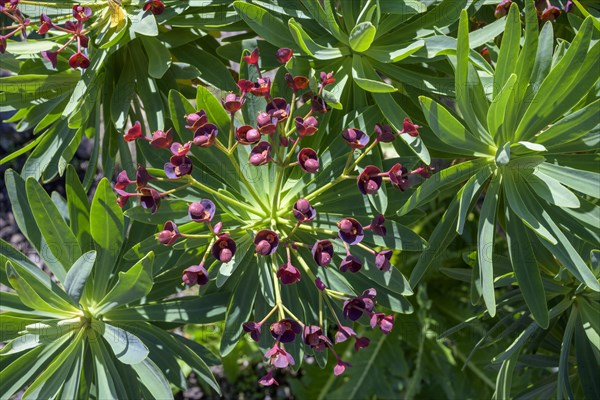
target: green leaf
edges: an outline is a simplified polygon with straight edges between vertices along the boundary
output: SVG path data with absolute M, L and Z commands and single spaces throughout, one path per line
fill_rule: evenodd
M 411 251 L 421 251 L 426 250 L 430 247 L 425 240 L 410 229 L 403 226 L 392 220 L 386 220 L 385 225 L 387 232 L 385 236 L 374 235 L 372 231 L 365 231 L 365 236 L 364 241 L 374 245 L 396 250 Z
M 76 71 L 70 70 L 63 72 L 47 75 L 35 75 L 33 74 L 9 76 L 0 78 L 0 91 L 11 93 L 27 93 L 32 92 L 43 93 L 47 92 L 51 93 L 55 91 L 63 93 L 75 86 L 81 77 L 80 73 Z
M 220 133 L 225 137 L 229 133 L 230 123 L 230 117 L 224 109 L 220 101 L 207 89 L 202 86 L 198 86 L 196 98 L 196 105 L 198 109 L 203 109 L 206 111 L 209 121 L 217 126 Z
M 580 208 L 580 202 L 578 197 L 562 185 L 555 179 L 537 170 L 532 173 L 534 174 L 526 173 L 521 175 L 524 180 L 526 181 L 536 194 L 548 202 L 548 203 L 567 208 Z
M 588 341 L 586 336 L 585 323 L 582 324 L 583 320 L 583 317 L 580 312 L 581 319 L 579 319 L 575 329 L 575 342 L 577 362 L 578 367 L 577 370 L 581 383 L 582 388 L 586 398 L 598 398 L 600 395 L 600 386 L 596 378 L 595 370 L 597 369 L 598 361 L 597 354 L 592 346 L 593 345 L 600 346 L 598 336 L 596 336 L 597 342 Z
M 568 167 L 545 162 L 537 166 L 538 171 L 557 180 L 564 185 L 580 192 L 596 198 L 600 198 L 600 174 Z
M 460 198 L 458 220 L 456 230 L 458 234 L 462 234 L 467 215 L 470 210 L 478 199 L 484 184 L 488 179 L 492 173 L 492 169 L 490 165 L 487 165 L 470 178 L 464 186 L 463 188 L 463 192 Z
M 70 228 L 77 238 L 82 251 L 87 251 L 91 250 L 92 244 L 92 239 L 90 227 L 90 208 L 86 192 L 79 179 L 73 166 L 69 164 L 67 167 L 66 180 L 66 190 L 69 215 L 69 222 Z
M 116 358 L 121 362 L 125 364 L 136 364 L 142 362 L 148 356 L 149 350 L 138 337 L 122 329 L 103 322 L 94 320 L 91 325 L 93 329 L 99 332 L 111 348 Z
M 97 305 L 96 310 L 97 314 L 102 314 L 118 306 L 127 304 L 140 299 L 148 294 L 152 288 L 153 283 L 152 272 L 153 274 L 154 253 L 150 252 L 126 272 L 118 272 L 119 279 L 115 285 Z
M 514 372 L 518 362 L 520 351 L 517 351 L 507 359 L 503 361 L 498 374 L 496 382 L 496 390 L 494 394 L 494 400 L 508 400 L 512 398 L 510 394 Z
M 156 36 L 159 34 L 157 22 L 155 16 L 149 11 L 145 11 L 141 10 L 135 18 L 131 18 L 132 22 L 131 26 L 131 30 L 144 36 Z
M 185 324 L 190 323 L 205 324 L 223 320 L 226 313 L 230 298 L 230 293 L 216 293 L 214 294 L 190 298 L 185 298 L 147 305 L 115 309 L 105 314 L 105 317 L 113 321 L 159 321 Z
M 124 229 L 124 218 L 121 210 L 117 203 L 117 199 L 107 178 L 103 178 L 100 182 L 97 188 L 91 205 L 90 218 L 91 235 L 95 243 L 95 247 L 98 253 L 97 265 L 94 271 L 94 285 L 93 298 L 96 299 L 102 298 L 105 292 L 110 275 L 113 271 L 120 252 L 123 241 Z
M 297 47 L 294 42 L 290 37 L 289 30 L 281 20 L 263 8 L 243 1 L 234 1 L 233 5 L 237 12 L 252 30 L 274 45 L 280 47 L 287 47 L 293 49 Z
M 294 20 L 294 18 L 290 18 L 288 21 L 289 30 L 294 40 L 305 53 L 320 60 L 329 60 L 344 57 L 348 54 L 347 48 L 328 48 L 320 45 L 315 42 L 302 27 L 301 25 Z
M 476 137 L 458 120 L 444 107 L 426 96 L 420 96 L 419 99 L 424 114 L 429 126 L 440 140 L 454 148 L 452 151 L 461 154 L 473 156 L 488 156 L 494 152 L 493 148 L 482 142 Z
M 500 91 L 507 87 L 511 75 L 516 70 L 516 60 L 519 52 L 521 35 L 521 24 L 518 6 L 515 2 L 510 8 L 507 18 L 497 63 L 496 64 L 496 70 L 494 76 L 493 97 L 495 101 Z M 516 81 L 516 74 L 514 79 L 513 86 Z
M 455 186 L 467 179 L 472 175 L 490 163 L 484 159 L 477 159 L 475 160 L 467 161 L 442 170 L 433 175 L 417 188 L 403 207 L 398 210 L 398 215 L 405 215 L 414 209 L 436 198 L 439 191 L 445 189 Z
M 501 186 L 502 174 L 496 173 L 492 179 L 487 189 L 486 195 L 480 212 L 478 228 L 478 263 L 483 294 L 484 302 L 491 317 L 495 316 L 496 311 L 496 307 L 494 287 L 493 260 L 496 214 Z
M 599 99 L 559 120 L 559 121 L 551 126 L 536 137 L 536 143 L 542 144 L 547 147 L 556 146 L 556 150 L 560 151 L 561 145 L 578 139 L 587 134 L 599 124 L 598 108 L 600 105 L 600 99 Z
M 376 29 L 374 25 L 370 22 L 361 22 L 354 27 L 350 33 L 349 38 L 349 42 L 350 46 L 354 51 L 359 52 L 363 52 L 369 49 L 375 37 L 376 33 Z
M 515 89 L 515 85 L 517 81 L 517 75 L 513 74 L 512 73 L 498 94 L 494 97 L 487 114 L 487 124 L 488 130 L 491 135 L 498 143 L 504 140 L 508 140 L 507 136 L 502 134 L 506 131 L 504 125 L 508 122 L 506 114 L 509 101 L 513 99 L 513 90 Z
M 564 332 L 562 340 L 558 370 L 557 391 L 557 400 L 562 400 L 564 391 L 562 387 L 565 387 L 570 399 L 574 398 L 570 388 L 568 368 L 569 370 L 569 361 L 570 349 L 574 331 L 576 322 L 577 322 L 578 310 L 576 307 L 572 307 Z
M 88 341 L 94 359 L 95 369 L 95 377 L 94 381 L 96 388 L 98 399 L 108 399 L 127 398 L 127 393 L 123 382 L 110 354 L 103 341 L 93 329 L 88 329 L 86 333 L 88 337 Z
M 162 78 L 171 65 L 171 54 L 164 44 L 154 37 L 146 36 L 141 38 L 142 43 L 146 51 L 149 56 L 148 73 L 151 77 L 158 79 Z
M 196 67 L 200 74 L 196 77 L 222 90 L 233 91 L 239 91 L 230 71 L 221 59 L 193 44 L 187 44 L 170 50 L 179 61 L 185 62 Z
M 79 302 L 84 290 L 85 285 L 94 265 L 96 258 L 96 251 L 90 251 L 83 254 L 74 264 L 67 274 L 63 284 L 67 293 L 75 302 Z
M 24 305 L 33 309 L 43 311 L 60 316 L 80 314 L 80 310 L 73 302 L 56 284 L 52 283 L 50 287 L 46 286 L 34 277 L 30 272 L 23 268 L 18 264 L 13 265 L 8 261 L 6 265 L 8 278 L 11 285 L 16 291 L 20 300 Z
M 60 281 L 66 277 L 66 272 L 81 254 L 81 249 L 77 240 L 73 233 L 63 219 L 55 205 L 42 187 L 34 178 L 30 177 L 26 182 L 27 195 L 32 212 L 42 235 L 48 246 L 48 249 L 56 258 L 65 269 L 54 271 Z
M 409 280 L 410 286 L 414 288 L 425 274 L 433 261 L 439 261 L 439 256 L 448 246 L 454 238 L 456 234 L 455 229 L 458 217 L 459 201 L 464 191 L 464 188 L 459 191 L 457 195 L 452 201 L 444 213 L 441 219 L 433 231 L 428 241 L 431 250 L 422 253 L 417 262 L 412 272 Z
M 533 247 L 522 224 L 518 221 L 518 217 L 514 213 L 507 209 L 506 221 L 506 225 L 508 248 L 512 265 L 520 288 L 526 303 L 534 319 L 543 329 L 547 329 L 549 325 L 549 318 L 545 292 Z
M 229 333 L 221 338 L 220 352 L 223 357 L 229 354 L 234 348 L 244 333 L 242 327 L 242 323 L 249 321 L 253 309 L 258 287 L 258 275 L 254 268 L 246 268 L 241 275 L 240 282 L 234 292 L 228 307 L 225 322 L 225 330 Z M 259 267 L 268 267 L 268 265 L 259 265 Z M 252 267 L 257 267 L 253 264 Z
M 133 100 L 136 93 L 135 78 L 135 69 L 130 66 L 127 68 L 123 68 L 120 73 L 116 88 L 113 92 L 110 104 L 110 112 L 111 118 L 117 130 L 122 130 L 126 125 L 132 100 Z M 131 63 L 134 61 L 129 57 L 125 58 L 126 63 Z
M 382 81 L 378 78 L 376 73 L 368 62 L 359 54 L 354 54 L 352 60 L 352 74 L 354 82 L 361 88 L 369 92 L 380 93 L 385 93 L 398 91 L 395 87 Z
M 589 49 L 592 26 L 592 18 L 587 18 L 565 54 L 541 83 L 538 91 L 532 99 L 515 132 L 515 137 L 519 140 L 528 140 L 557 119 L 579 102 L 582 98 L 592 87 L 597 77 L 597 71 L 599 67 L 600 51 L 600 46 L 598 42 Z M 553 107 L 547 107 L 550 103 Z
M 173 399 L 173 395 L 168 381 L 154 362 L 148 358 L 140 363 L 132 365 L 141 382 L 147 389 L 150 398 L 158 400 Z

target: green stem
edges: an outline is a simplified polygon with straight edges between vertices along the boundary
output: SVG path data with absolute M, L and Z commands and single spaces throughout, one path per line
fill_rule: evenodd
M 276 274 L 276 268 L 277 270 L 275 255 L 272 255 L 273 267 L 272 273 L 273 283 L 276 301 L 276 303 L 278 310 L 278 315 L 280 320 L 285 319 L 284 307 L 282 301 L 280 284 Z
M 271 211 L 271 217 L 276 220 L 277 216 L 277 212 L 279 203 L 281 189 L 283 178 L 284 167 L 278 166 L 277 168 L 275 185 L 274 188 L 275 190 L 273 194 L 273 199 Z
M 290 123 L 293 118 L 293 114 L 295 106 L 296 100 L 296 93 L 294 92 L 291 99 L 289 117 L 288 115 L 288 119 L 286 122 L 284 131 L 286 137 L 290 137 L 289 136 L 288 132 Z
M 379 142 L 376 138 L 363 152 L 363 153 L 359 155 L 352 165 L 349 171 L 347 172 L 350 172 L 354 170 L 358 165 L 361 160 L 368 155 L 378 144 Z
M 304 198 L 309 201 L 310 201 L 315 198 L 320 194 L 324 192 L 329 190 L 338 183 L 347 178 L 343 174 L 316 190 L 309 194 Z
M 235 128 L 234 123 L 234 113 L 231 113 L 230 124 L 230 128 L 228 144 L 228 149 L 232 147 L 233 143 L 234 132 Z
M 268 207 L 264 204 L 252 185 L 248 181 L 246 177 L 241 170 L 240 166 L 235 157 L 235 155 L 228 155 L 229 158 L 235 169 L 238 176 L 242 179 L 243 183 L 259 206 L 266 215 L 268 215 Z
M 271 317 L 276 310 L 278 310 L 279 306 L 276 304 L 271 310 L 271 311 L 258 323 L 262 325 L 265 322 Z
M 188 175 L 192 185 L 197 188 L 211 194 L 227 203 L 243 209 L 257 216 L 263 217 L 266 215 L 262 215 L 257 212 L 256 208 L 244 203 L 243 203 L 228 196 L 203 184 L 192 177 Z

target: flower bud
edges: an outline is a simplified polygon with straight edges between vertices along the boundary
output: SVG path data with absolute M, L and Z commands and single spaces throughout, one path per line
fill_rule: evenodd
M 279 239 L 278 234 L 270 230 L 262 230 L 257 233 L 254 241 L 256 253 L 264 256 L 273 254 L 276 250 L 279 243 Z
M 286 64 L 291 58 L 293 55 L 293 51 L 289 48 L 281 48 L 276 51 L 275 56 L 278 62 L 282 64 Z

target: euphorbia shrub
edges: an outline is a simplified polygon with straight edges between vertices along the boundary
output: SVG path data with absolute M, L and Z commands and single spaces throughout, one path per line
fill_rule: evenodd
M 429 169 L 422 167 L 410 170 L 396 162 L 389 168 L 381 162 L 381 143 L 389 143 L 404 134 L 418 136 L 418 127 L 407 118 L 402 132 L 393 132 L 388 125 L 376 123 L 378 116 L 371 108 L 355 116 L 338 135 L 332 135 L 326 123 L 330 109 L 322 94 L 327 85 L 335 82 L 334 74 L 323 72 L 314 76 L 296 75 L 290 49 L 279 49 L 276 55 L 282 64 L 276 71 L 261 71 L 259 53 L 257 48 L 242 58 L 243 67 L 256 79 L 239 79 L 239 92 L 227 94 L 220 102 L 203 88 L 199 89 L 195 108 L 178 92 L 170 92 L 172 129 L 144 137 L 137 122 L 123 136 L 126 141 L 142 140 L 142 150 L 162 169 L 138 167 L 135 180 L 123 172 L 118 177 L 115 190 L 123 207 L 131 198 L 139 198 L 141 207 L 153 214 L 152 222 L 165 221 L 152 246 L 200 248 L 202 255 L 181 273 L 184 284 L 203 286 L 201 294 L 231 289 L 234 293 L 228 311 L 221 351 L 225 356 L 245 331 L 265 349 L 265 358 L 273 368 L 299 367 L 305 352 L 313 354 L 325 363 L 327 351 L 331 351 L 337 361 L 333 371 L 338 376 L 349 366 L 335 350 L 335 344 L 353 338 L 356 350 L 369 346 L 369 339 L 357 336 L 352 326 L 356 320 L 387 335 L 393 328 L 394 316 L 377 304 L 397 312 L 410 312 L 410 305 L 391 298 L 412 294 L 405 279 L 391 263 L 393 251 L 422 251 L 428 246 L 425 241 L 395 221 L 386 219 L 387 202 L 386 185 L 399 192 L 429 177 Z M 264 386 L 276 383 L 270 372 L 258 381 Z M 135 218 L 147 218 L 135 208 L 125 213 Z M 213 160 L 224 171 L 215 174 Z

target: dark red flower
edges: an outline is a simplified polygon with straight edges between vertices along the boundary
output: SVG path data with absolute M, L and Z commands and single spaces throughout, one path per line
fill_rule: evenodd
M 278 368 L 285 368 L 289 365 L 294 365 L 295 362 L 292 356 L 282 348 L 278 347 L 278 342 L 272 348 L 265 353 L 265 357 L 269 359 L 269 363 L 274 366 Z
M 294 217 L 301 223 L 306 222 L 313 220 L 316 216 L 316 210 L 310 204 L 308 200 L 302 198 L 297 201 L 294 205 L 293 210 Z
M 375 304 L 374 300 L 376 295 L 376 289 L 371 288 L 364 291 L 362 295 L 346 300 L 343 305 L 343 313 L 344 317 L 354 321 L 358 320 L 364 313 L 370 314 L 373 310 Z
M 166 176 L 170 179 L 177 179 L 183 176 L 191 173 L 193 165 L 191 159 L 185 155 L 182 156 L 172 155 L 169 162 L 164 165 L 164 169 Z
M 40 16 L 40 26 L 37 32 L 38 34 L 43 35 L 47 33 L 53 26 L 51 19 L 51 18 L 46 15 L 47 14 L 42 13 Z
M 258 47 L 254 49 L 249 56 L 243 56 L 244 62 L 245 60 L 247 64 L 252 65 L 258 65 L 259 59 L 259 49 Z
M 338 325 L 338 330 L 335 334 L 335 338 L 334 339 L 336 344 L 344 342 L 352 337 L 356 337 L 356 333 L 352 328 L 340 325 Z
M 375 256 L 375 264 L 378 269 L 385 272 L 390 270 L 391 267 L 390 260 L 393 253 L 392 250 L 383 250 L 381 251 L 376 253 Z
M 378 141 L 386 143 L 393 142 L 395 138 L 395 134 L 392 130 L 391 126 L 377 123 L 375 126 L 374 130 Z
M 7 41 L 6 36 L 0 35 L 0 54 L 4 54 L 6 50 L 7 46 Z
M 207 123 L 195 130 L 193 140 L 194 145 L 201 147 L 209 147 L 213 145 L 218 134 L 217 126 L 211 123 Z
M 333 257 L 334 251 L 333 245 L 331 241 L 327 240 L 318 240 L 314 245 L 312 249 L 312 254 L 315 261 L 319 266 L 327 266 L 331 261 Z
M 545 22 L 548 21 L 553 21 L 557 19 L 560 15 L 562 11 L 558 8 L 554 6 L 549 6 L 542 12 L 540 17 L 541 21 Z
M 427 166 L 423 165 L 411 171 L 411 174 L 417 174 L 426 179 L 430 177 L 431 175 L 431 168 Z
M 270 230 L 260 230 L 256 235 L 254 242 L 255 248 L 257 254 L 265 256 L 273 254 L 276 250 L 279 244 L 279 239 L 278 234 Z
M 507 15 L 508 12 L 512 3 L 512 0 L 503 0 L 496 6 L 494 14 L 496 18 L 500 18 L 506 15 Z
M 168 148 L 172 145 L 173 135 L 171 127 L 165 132 L 161 130 L 158 130 L 153 133 L 150 143 L 153 147 L 158 148 Z
M 92 9 L 89 7 L 85 7 L 80 5 L 76 5 L 72 7 L 72 14 L 75 19 L 81 22 L 84 22 L 88 20 L 92 15 Z
M 130 142 L 142 137 L 142 129 L 141 125 L 139 121 L 134 122 L 136 123 L 123 135 L 125 141 Z
M 304 76 L 299 76 L 293 77 L 290 73 L 286 73 L 284 77 L 286 81 L 289 88 L 295 93 L 296 93 L 300 90 L 307 88 L 310 82 L 308 78 Z
M 207 199 L 203 199 L 198 202 L 191 203 L 188 208 L 188 214 L 191 219 L 196 222 L 207 222 L 211 221 L 214 216 L 216 209 L 215 205 L 212 201 Z
M 274 118 L 269 114 L 265 112 L 260 112 L 257 116 L 256 120 L 259 131 L 263 134 L 271 134 L 275 132 L 277 128 L 277 124 L 278 120 Z
M 317 95 L 314 95 L 311 100 L 311 109 L 313 112 L 320 113 L 326 113 L 330 111 L 330 108 L 322 97 Z
M 250 335 L 253 340 L 258 342 L 260 340 L 261 332 L 261 328 L 262 324 L 253 321 L 249 321 L 242 324 L 242 327 L 245 332 L 250 333 Z
M 381 176 L 378 175 L 382 173 L 377 166 L 369 165 L 362 171 L 358 177 L 357 182 L 358 187 L 360 191 L 363 195 L 374 194 L 378 191 L 381 186 L 383 181 Z
M 280 280 L 282 284 L 287 285 L 295 283 L 301 281 L 301 276 L 300 271 L 289 262 L 281 265 L 277 272 L 277 276 Z
M 154 180 L 155 178 L 150 175 L 147 171 L 146 168 L 141 165 L 138 165 L 138 167 L 136 171 L 136 182 L 137 190 L 139 190 L 147 185 L 150 180 Z
M 374 234 L 381 236 L 386 236 L 387 231 L 384 225 L 385 221 L 385 219 L 384 215 L 380 214 L 379 214 L 375 216 L 371 222 L 365 229 L 369 229 L 373 231 Z
M 175 142 L 171 145 L 170 149 L 173 155 L 176 155 L 181 156 L 185 155 L 190 151 L 191 147 L 191 142 L 186 142 L 188 143 L 183 144 L 176 142 Z
M 316 286 L 318 290 L 323 291 L 327 288 L 320 278 L 317 277 L 315 281 L 315 286 Z
M 332 346 L 330 339 L 324 335 L 322 330 L 319 326 L 309 325 L 305 325 L 303 331 L 303 339 L 304 343 L 312 348 L 316 351 L 320 352 L 326 349 L 327 347 Z
M 250 92 L 250 90 L 254 88 L 254 83 L 248 80 L 244 79 L 240 79 L 239 81 L 238 79 L 237 85 L 240 90 L 242 93 L 243 94 Z
M 370 324 L 372 328 L 379 326 L 382 333 L 386 334 L 386 335 L 390 333 L 393 329 L 394 317 L 393 315 L 386 315 L 382 313 L 373 313 L 370 319 Z
M 316 173 L 319 169 L 320 165 L 318 157 L 316 151 L 310 148 L 303 148 L 298 154 L 298 163 L 301 168 L 306 172 L 311 174 Z
M 169 246 L 173 245 L 181 235 L 176 224 L 171 221 L 167 221 L 164 225 L 163 229 L 158 235 L 158 239 L 161 244 Z
M 208 120 L 206 113 L 203 109 L 195 113 L 186 115 L 185 117 L 187 124 L 184 128 L 194 131 L 206 124 Z
M 271 335 L 277 340 L 282 343 L 287 343 L 295 341 L 295 335 L 301 334 L 302 330 L 301 325 L 297 322 L 293 320 L 289 319 L 284 319 L 271 324 L 270 329 Z
M 203 285 L 207 284 L 209 280 L 209 276 L 207 271 L 204 266 L 204 263 L 200 263 L 199 265 L 193 265 L 184 270 L 182 275 L 182 279 L 184 283 L 190 286 L 197 285 L 195 284 Z
M 370 342 L 370 340 L 366 337 L 355 337 L 355 343 L 354 345 L 355 351 L 359 351 L 361 348 L 365 348 L 369 346 Z
M 73 69 L 78 68 L 86 69 L 90 66 L 90 62 L 88 58 L 83 53 L 79 52 L 70 57 L 69 60 L 69 64 Z
M 239 143 L 244 145 L 253 144 L 257 143 L 261 137 L 261 133 L 256 129 L 249 125 L 243 125 L 236 130 L 236 139 Z
M 240 97 L 233 93 L 229 93 L 222 101 L 223 106 L 227 112 L 233 114 L 240 110 L 246 101 L 244 97 Z
M 140 197 L 140 194 L 134 193 L 129 193 L 123 190 L 116 188 L 115 187 L 115 191 L 118 195 L 117 201 L 118 205 L 122 208 L 126 205 L 130 197 Z
M 404 118 L 403 126 L 403 130 L 399 133 L 402 134 L 408 134 L 413 137 L 417 137 L 419 134 L 418 129 L 422 127 L 420 126 L 412 123 L 408 117 Z
M 275 55 L 276 59 L 282 64 L 286 64 L 291 58 L 293 56 L 293 52 L 292 49 L 288 48 L 280 48 L 276 51 Z
M 272 159 L 270 155 L 271 147 L 270 142 L 262 141 L 252 148 L 249 158 L 249 161 L 252 165 L 257 166 L 264 165 Z
M 223 225 L 221 221 L 217 223 L 216 223 L 213 228 L 213 233 L 218 236 L 221 230 Z
M 351 367 L 351 364 L 340 359 L 338 359 L 338 360 L 335 367 L 334 368 L 334 375 L 338 376 L 345 372 L 346 367 Z
M 148 0 L 144 5 L 143 10 L 145 11 L 149 11 L 154 15 L 159 15 L 163 13 L 165 9 L 165 6 L 162 1 L 158 0 Z
M 150 188 L 142 188 L 140 191 L 141 194 L 140 199 L 141 204 L 143 208 L 150 209 L 152 214 L 156 212 L 160 204 L 161 197 L 159 192 L 154 189 Z
M 268 97 L 270 93 L 271 87 L 271 82 L 270 78 L 264 77 L 266 78 L 259 78 L 256 83 L 254 83 L 252 88 L 248 91 L 252 94 L 258 97 Z
M 572 0 L 568 0 L 565 5 L 564 8 L 565 13 L 569 13 L 572 12 L 573 8 L 574 8 L 574 4 Z
M 326 73 L 322 71 L 320 74 L 321 84 L 323 87 L 330 84 L 334 83 L 336 80 L 333 76 L 333 72 Z
M 362 261 L 357 257 L 350 254 L 348 254 L 343 261 L 339 264 L 339 269 L 341 272 L 345 272 L 349 270 L 354 273 L 358 272 L 362 267 Z
M 318 129 L 318 121 L 314 116 L 310 116 L 305 119 L 301 117 L 296 117 L 294 121 L 298 135 L 302 137 L 307 136 L 312 136 Z
M 365 147 L 369 142 L 369 136 L 362 131 L 358 129 L 354 128 L 348 128 L 343 131 L 342 134 L 343 139 L 354 149 L 361 149 Z
M 279 98 L 274 98 L 271 102 L 267 104 L 266 108 L 266 112 L 271 116 L 271 118 L 279 122 L 285 121 L 289 116 L 290 106 L 284 98 L 277 97 Z
M 58 60 L 58 52 L 46 51 L 42 51 L 41 53 L 42 57 L 50 61 L 53 67 L 56 68 Z M 1 37 L 0 39 L 1 41 Z
M 363 227 L 356 219 L 352 218 L 343 218 L 342 220 L 338 221 L 337 225 L 339 229 L 338 236 L 345 242 L 351 245 L 359 243 L 364 237 Z
M 236 249 L 236 244 L 234 240 L 230 238 L 227 234 L 221 234 L 214 244 L 211 250 L 213 257 L 222 262 L 225 263 L 229 262 L 233 257 L 235 253 Z
M 391 183 L 394 187 L 403 191 L 407 189 L 410 185 L 409 180 L 408 170 L 404 167 L 401 164 L 397 163 L 389 170 L 388 175 Z
M 261 386 L 268 386 L 275 385 L 279 385 L 272 375 L 272 371 L 269 371 L 266 375 L 260 378 L 258 382 Z
M 125 191 L 129 185 L 130 185 L 136 182 L 134 181 L 133 181 L 128 178 L 127 171 L 123 169 L 117 176 L 115 185 L 115 189 L 119 189 L 120 190 Z

